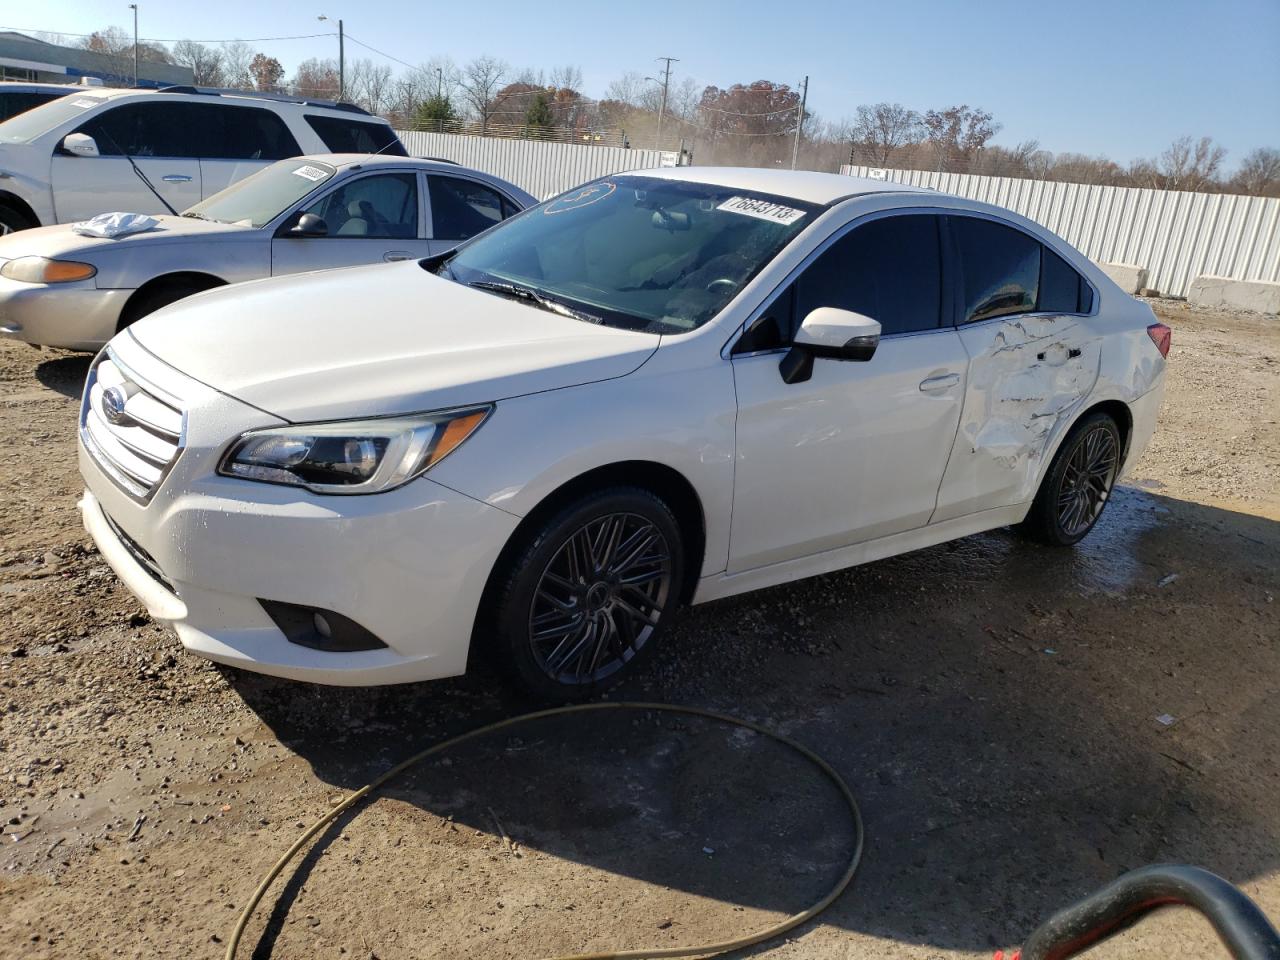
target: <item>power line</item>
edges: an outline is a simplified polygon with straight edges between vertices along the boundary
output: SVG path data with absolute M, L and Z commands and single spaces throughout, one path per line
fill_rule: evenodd
M 167 38 L 140 37 L 137 42 L 162 43 L 174 43 L 186 40 L 197 43 L 214 44 L 222 44 L 236 42 L 257 43 L 264 42 L 308 39 L 337 36 L 335 32 L 302 35 L 247 38 L 240 37 L 219 39 Z M 40 33 L 62 37 L 89 38 L 102 35 L 103 31 L 86 34 L 40 28 L 36 29 L 7 26 L 0 26 L 0 30 L 28 34 L 36 34 Z

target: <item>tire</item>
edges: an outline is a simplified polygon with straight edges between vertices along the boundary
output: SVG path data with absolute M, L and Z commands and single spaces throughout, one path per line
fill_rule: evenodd
M 562 508 L 532 529 L 495 575 L 488 640 L 489 654 L 537 701 L 561 703 L 583 700 L 601 693 L 638 668 L 651 655 L 679 600 L 684 570 L 683 544 L 679 526 L 670 508 L 653 493 L 638 487 L 616 486 L 593 492 Z
M 1119 471 L 1122 451 L 1122 440 L 1119 428 L 1112 416 L 1099 412 L 1087 416 L 1073 427 L 1052 461 L 1030 510 L 1019 529 L 1032 539 L 1052 546 L 1070 546 L 1079 542 L 1093 529 L 1106 507 Z
M 0 203 L 0 237 L 12 233 L 39 225 L 25 215 L 7 204 Z
M 212 281 L 202 284 L 197 282 L 184 280 L 178 281 L 157 283 L 139 292 L 130 299 L 122 313 L 117 329 L 118 333 L 138 320 L 162 308 L 192 295 L 222 285 Z

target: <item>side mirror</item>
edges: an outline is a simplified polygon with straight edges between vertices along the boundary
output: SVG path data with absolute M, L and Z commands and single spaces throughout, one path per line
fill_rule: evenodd
M 315 214 L 305 213 L 299 217 L 297 223 L 287 232 L 290 236 L 301 238 L 323 237 L 328 235 L 328 229 L 326 221 Z
M 96 158 L 101 155 L 95 140 L 92 136 L 82 133 L 72 133 L 63 138 L 61 145 L 62 149 L 67 153 L 74 156 L 89 158 Z
M 795 336 L 792 347 L 780 364 L 780 372 L 785 383 L 803 382 L 811 377 L 815 357 L 864 362 L 871 360 L 877 349 L 881 332 L 881 323 L 860 313 L 832 307 L 818 307 L 806 316 Z

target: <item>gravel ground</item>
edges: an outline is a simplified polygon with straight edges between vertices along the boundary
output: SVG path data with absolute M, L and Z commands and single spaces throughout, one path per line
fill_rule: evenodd
M 700 607 L 685 614 L 651 667 L 614 696 L 704 705 L 767 723 L 818 749 L 856 789 L 867 822 L 867 854 L 854 888 L 795 937 L 744 953 L 781 958 L 984 957 L 1018 942 L 1046 914 L 1130 868 L 1157 861 L 1197 862 L 1229 877 L 1280 918 L 1280 606 L 1279 323 L 1159 302 L 1175 339 L 1161 430 L 1092 536 L 1074 551 L 1040 549 L 1001 531 L 832 575 Z M 488 676 L 401 688 L 333 690 L 236 673 L 185 655 L 173 635 L 150 621 L 88 545 L 79 526 L 73 429 L 86 358 L 0 346 L 0 667 L 0 958 L 219 957 L 230 925 L 261 874 L 304 827 L 390 764 L 438 738 L 526 708 Z M 331 829 L 255 921 L 241 956 L 289 958 L 526 957 L 641 945 L 673 946 L 738 935 L 807 905 L 837 877 L 848 854 L 848 818 L 822 778 L 775 745 L 700 721 L 621 713 L 541 722 L 476 744 L 417 770 Z M 1165 912 L 1097 950 L 1098 956 L 1160 958 L 1215 955 L 1207 925 L 1186 913 Z

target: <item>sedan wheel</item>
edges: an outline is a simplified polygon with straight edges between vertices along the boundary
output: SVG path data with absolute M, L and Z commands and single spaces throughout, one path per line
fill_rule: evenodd
M 502 665 L 514 672 L 524 688 L 541 700 L 566 701 L 586 699 L 620 680 L 648 656 L 679 599 L 683 568 L 681 532 L 673 513 L 661 499 L 645 489 L 614 486 L 591 494 L 539 522 L 516 546 L 513 556 L 501 564 L 491 585 L 493 635 L 485 637 Z
M 1098 521 L 1109 499 L 1121 465 L 1121 437 L 1115 421 L 1108 414 L 1096 413 L 1079 422 L 1063 443 L 1045 476 L 1036 498 L 1021 529 L 1035 539 L 1054 545 L 1073 545 L 1086 536 Z
M 592 520 L 571 534 L 544 570 L 534 595 L 528 627 L 533 656 L 546 676 L 559 684 L 597 684 L 625 666 L 653 636 L 671 590 L 672 559 L 669 545 L 655 524 L 636 514 L 616 513 Z
M 1114 430 L 1108 425 L 1099 424 L 1084 434 L 1074 448 L 1063 473 L 1058 492 L 1058 522 L 1065 534 L 1070 537 L 1084 536 L 1101 514 L 1114 482 L 1119 460 L 1118 446 Z

